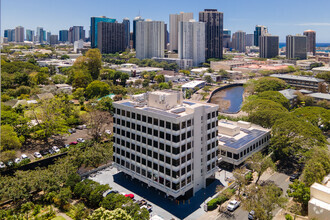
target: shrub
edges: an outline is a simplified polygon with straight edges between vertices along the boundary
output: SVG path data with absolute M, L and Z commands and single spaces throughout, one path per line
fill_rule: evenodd
M 218 198 L 215 198 L 211 200 L 207 203 L 207 210 L 209 211 L 213 210 L 217 207 L 218 203 Z
M 286 214 L 285 217 L 286 220 L 293 220 L 293 218 L 290 214 Z

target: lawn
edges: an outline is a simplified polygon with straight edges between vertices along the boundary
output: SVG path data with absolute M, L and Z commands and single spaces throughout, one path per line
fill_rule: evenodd
M 56 216 L 56 217 L 51 220 L 65 220 L 65 218 L 61 216 Z

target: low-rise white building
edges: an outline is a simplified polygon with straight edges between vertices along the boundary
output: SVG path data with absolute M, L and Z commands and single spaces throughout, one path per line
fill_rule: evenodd
M 193 81 L 186 83 L 183 85 L 182 85 L 181 89 L 182 87 L 182 91 L 184 91 L 188 89 L 193 90 L 197 87 L 197 88 L 201 89 L 202 88 L 206 85 L 206 82 L 204 81 L 198 80 L 194 80 L 196 81 Z
M 162 69 L 164 68 L 150 67 L 139 67 L 139 66 L 135 64 L 125 63 L 127 64 L 123 64 L 119 66 L 121 67 L 116 70 L 127 73 L 131 76 L 135 76 L 140 74 L 141 73 L 145 71 L 148 72 L 156 72 L 164 70 Z
M 328 176 L 324 178 L 324 179 L 322 183 L 323 184 L 315 183 L 310 187 L 310 200 L 308 204 L 308 218 L 311 219 L 325 220 L 329 220 L 330 214 L 330 173 Z
M 240 121 L 236 122 L 224 120 L 218 121 L 218 140 L 220 153 L 219 158 L 219 163 L 224 162 L 231 164 L 236 166 L 241 164 L 255 153 L 262 150 L 269 144 L 270 134 L 270 130 L 261 127 L 253 124 L 249 122 Z

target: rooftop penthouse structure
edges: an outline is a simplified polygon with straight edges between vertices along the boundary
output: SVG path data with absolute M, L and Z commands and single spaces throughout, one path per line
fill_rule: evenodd
M 114 111 L 114 135 L 113 160 L 116 167 L 120 170 L 128 175 L 141 181 L 174 198 L 182 196 L 191 196 L 201 189 L 206 187 L 206 180 L 213 177 L 216 169 L 218 143 L 217 142 L 218 128 L 217 124 L 218 106 L 213 104 L 197 103 L 199 102 L 183 100 L 182 92 L 166 90 L 132 96 L 130 100 L 124 100 L 113 103 Z

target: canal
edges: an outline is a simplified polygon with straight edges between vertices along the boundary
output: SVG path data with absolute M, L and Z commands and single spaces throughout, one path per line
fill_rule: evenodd
M 219 106 L 219 111 L 225 113 L 232 113 L 232 114 L 236 113 L 240 111 L 243 100 L 244 87 L 242 86 L 233 86 L 235 87 L 226 88 L 219 91 L 214 94 L 211 99 L 210 102 L 214 104 L 218 104 Z

